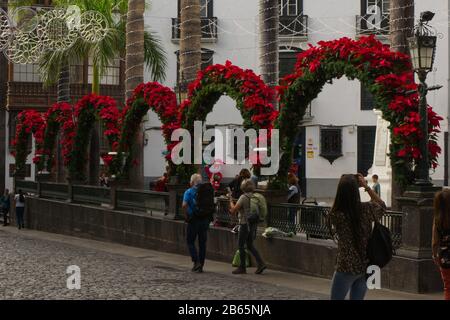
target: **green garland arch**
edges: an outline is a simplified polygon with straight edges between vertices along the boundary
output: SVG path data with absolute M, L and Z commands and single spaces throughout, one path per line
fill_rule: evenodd
M 304 115 L 306 109 L 322 90 L 324 85 L 344 76 L 352 80 L 357 79 L 374 95 L 376 108 L 382 110 L 383 118 L 390 123 L 389 128 L 391 132 L 390 158 L 397 181 L 403 185 L 410 184 L 414 176 L 414 164 L 420 157 L 418 144 L 423 135 L 418 128 L 418 95 L 409 93 L 417 90 L 408 56 L 394 52 L 373 37 L 363 37 L 357 41 L 347 38 L 319 43 L 317 47 L 313 47 L 299 54 L 295 72 L 284 79 L 286 85 L 279 87 L 280 104 L 281 108 L 280 115 L 276 122 L 276 126 L 280 131 L 280 137 L 284 138 L 281 144 L 281 153 L 280 170 L 274 185 L 278 187 L 285 185 L 286 177 L 292 162 L 292 151 L 295 138 L 298 132 L 297 127 Z M 430 158 L 430 167 L 435 167 L 440 149 L 437 143 L 437 135 L 441 118 L 434 113 L 430 107 L 428 111 L 429 116 Z

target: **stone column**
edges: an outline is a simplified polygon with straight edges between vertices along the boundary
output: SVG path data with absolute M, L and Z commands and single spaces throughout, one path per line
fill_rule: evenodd
M 432 260 L 431 240 L 432 236 L 433 208 L 433 201 L 435 193 L 441 189 L 437 187 L 426 187 L 410 186 L 402 197 L 397 198 L 403 212 L 402 227 L 402 246 L 397 252 L 398 264 L 396 264 L 399 269 L 395 271 L 398 278 L 394 281 L 402 281 L 405 290 L 418 293 L 424 293 L 442 290 L 442 283 L 438 269 Z
M 170 183 L 168 184 L 169 196 L 169 208 L 167 216 L 166 216 L 168 219 L 181 220 L 184 218 L 182 211 L 181 205 L 179 202 L 180 197 L 182 197 L 184 193 L 189 187 L 189 186 L 185 184 L 175 183 Z

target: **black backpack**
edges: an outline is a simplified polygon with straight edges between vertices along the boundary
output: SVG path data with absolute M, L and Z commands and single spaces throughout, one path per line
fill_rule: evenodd
M 375 220 L 375 224 L 373 228 L 372 233 L 368 241 L 367 250 L 367 257 L 369 260 L 369 265 L 375 265 L 381 268 L 385 267 L 391 260 L 394 254 L 394 250 L 391 233 L 389 229 Z
M 216 209 L 214 201 L 214 189 L 210 183 L 205 183 L 197 186 L 197 192 L 195 201 L 196 205 L 196 209 L 194 213 L 194 217 L 200 219 L 208 219 L 209 221 L 213 221 L 213 216 Z

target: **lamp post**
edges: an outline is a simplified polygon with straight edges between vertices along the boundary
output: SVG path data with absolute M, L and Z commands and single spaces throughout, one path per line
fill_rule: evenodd
M 429 91 L 440 89 L 442 86 L 427 87 L 426 80 L 428 74 L 433 68 L 435 58 L 437 38 L 434 34 L 434 30 L 428 24 L 433 18 L 435 14 L 429 11 L 421 13 L 420 22 L 415 26 L 414 36 L 408 39 L 413 69 L 417 73 L 420 84 L 418 86 L 419 100 L 420 129 L 424 136 L 420 141 L 420 149 L 422 157 L 419 161 L 416 176 L 415 185 L 420 186 L 432 186 L 429 174 L 429 159 L 428 144 L 429 140 L 428 127 L 428 115 L 427 110 L 428 106 L 426 96 Z

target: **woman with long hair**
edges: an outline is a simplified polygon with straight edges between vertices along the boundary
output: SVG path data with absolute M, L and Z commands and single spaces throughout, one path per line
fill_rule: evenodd
M 434 201 L 434 217 L 432 235 L 432 246 L 433 260 L 440 269 L 444 287 L 444 296 L 445 300 L 450 300 L 450 190 L 444 190 L 436 194 Z
M 338 185 L 335 201 L 328 217 L 328 221 L 332 230 L 331 230 L 337 241 L 337 261 L 333 278 L 331 292 L 331 300 L 344 300 L 350 291 L 350 300 L 363 300 L 367 290 L 366 279 L 366 275 L 368 264 L 367 254 L 366 253 L 368 240 L 371 234 L 372 228 L 372 223 L 379 220 L 384 214 L 386 210 L 385 204 L 380 198 L 367 184 L 364 178 L 361 174 L 355 175 L 347 174 L 342 176 Z M 360 193 L 359 188 L 364 188 L 371 198 L 371 202 L 361 202 Z
M 16 216 L 16 220 L 17 226 L 19 230 L 23 228 L 24 228 L 24 219 L 25 201 L 25 197 L 22 190 L 20 188 L 15 196 L 15 200 Z

